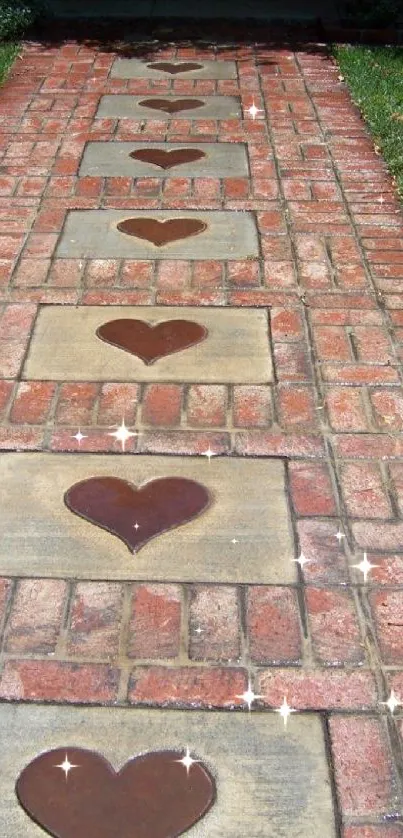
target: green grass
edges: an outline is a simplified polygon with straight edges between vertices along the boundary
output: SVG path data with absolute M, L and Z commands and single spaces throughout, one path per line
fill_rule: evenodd
M 12 42 L 0 42 L 0 84 L 2 84 L 7 76 L 10 69 L 18 53 L 19 49 L 19 44 Z
M 350 89 L 353 101 L 358 106 L 372 133 L 375 145 L 381 152 L 395 180 L 399 194 L 403 199 L 403 48 L 395 47 L 346 46 L 334 45 L 333 53 L 339 65 L 341 73 Z

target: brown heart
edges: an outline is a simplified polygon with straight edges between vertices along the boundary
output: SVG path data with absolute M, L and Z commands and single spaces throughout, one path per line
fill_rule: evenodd
M 160 358 L 184 350 L 204 340 L 208 334 L 207 328 L 192 321 L 180 320 L 171 320 L 152 325 L 144 321 L 132 319 L 117 319 L 103 324 L 97 329 L 96 334 L 100 339 L 140 358 L 146 365 L 150 365 Z
M 193 70 L 202 69 L 204 66 L 197 63 L 189 62 L 184 62 L 179 64 L 175 64 L 170 62 L 155 62 L 157 63 L 148 64 L 147 67 L 165 72 L 172 74 L 176 74 L 193 71 Z
M 191 237 L 199 234 L 207 229 L 207 224 L 196 219 L 180 218 L 163 220 L 137 217 L 139 218 L 130 218 L 118 223 L 117 228 L 122 233 L 149 241 L 157 247 L 160 247 L 172 242 Z
M 198 149 L 188 148 L 183 149 L 176 149 L 169 151 L 161 149 L 140 149 L 129 154 L 131 158 L 155 165 L 165 170 L 181 164 L 190 163 L 202 158 L 206 154 Z
M 66 493 L 64 497 L 65 504 L 72 512 L 121 539 L 132 552 L 137 552 L 149 541 L 155 537 L 190 521 L 202 514 L 210 506 L 211 500 L 208 490 L 201 484 L 189 479 L 177 477 L 160 478 L 149 482 L 139 488 L 128 482 L 117 477 L 106 476 L 90 478 L 74 484 Z
M 184 754 L 172 751 L 150 752 L 130 760 L 117 772 L 99 753 L 74 747 L 48 751 L 35 758 L 23 769 L 16 783 L 16 794 L 21 805 L 32 819 L 55 838 L 176 838 L 200 820 L 213 805 L 215 798 L 215 781 L 201 762 L 194 762 L 188 772 L 179 761 Z M 75 767 L 66 771 L 61 767 L 66 760 Z
M 140 105 L 157 110 L 164 111 L 170 114 L 179 112 L 185 110 L 199 108 L 206 104 L 202 101 L 197 99 L 180 99 L 176 100 L 162 99 L 154 98 L 156 99 L 149 99 L 139 102 Z

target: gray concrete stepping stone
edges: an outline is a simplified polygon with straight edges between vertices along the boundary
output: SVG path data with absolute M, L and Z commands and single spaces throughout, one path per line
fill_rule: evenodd
M 146 59 L 128 58 L 117 58 L 111 69 L 111 77 L 118 78 L 155 78 L 190 79 L 194 78 L 201 79 L 236 79 L 237 75 L 235 61 L 219 61 L 199 59 L 165 59 L 156 57 Z
M 87 772 L 81 772 L 79 787 L 73 776 L 80 771 L 79 760 L 72 759 L 75 747 L 99 752 L 117 771 L 139 754 L 162 750 L 179 752 L 184 758 L 188 747 L 191 758 L 200 761 L 214 778 L 217 790 L 216 799 L 207 813 L 188 831 L 192 838 L 277 838 L 334 838 L 336 833 L 331 794 L 331 787 L 322 726 L 318 716 L 293 714 L 285 731 L 281 718 L 275 713 L 229 713 L 205 711 L 187 711 L 89 707 L 2 705 L 0 709 L 0 723 L 2 731 L 2 759 L 0 807 L 0 829 L 2 838 L 40 838 L 45 834 L 28 816 L 17 800 L 15 786 L 18 776 L 41 753 L 58 749 L 54 770 L 61 784 L 74 783 L 79 794 L 83 783 L 90 787 Z M 69 770 L 67 780 L 63 769 L 56 766 L 63 764 L 66 753 L 68 762 L 78 766 Z M 195 767 L 190 766 L 189 778 Z M 186 766 L 181 766 L 186 777 Z
M 39 380 L 127 381 L 158 382 L 166 381 L 208 383 L 265 383 L 272 381 L 272 365 L 269 347 L 267 313 L 261 310 L 202 307 L 102 306 L 86 306 L 82 307 L 49 305 L 40 309 L 23 371 L 23 378 Z M 146 322 L 155 325 L 178 320 L 198 324 L 208 331 L 206 337 L 194 345 L 160 358 L 148 365 L 139 357 L 98 337 L 97 330 L 104 325 L 121 319 Z
M 81 258 L 180 259 L 201 260 L 222 259 L 229 260 L 236 259 L 255 258 L 259 256 L 259 246 L 255 219 L 252 212 L 176 210 L 114 210 L 73 210 L 68 213 L 57 251 L 57 256 L 69 258 Z M 200 223 L 200 232 L 190 234 L 187 238 L 182 238 L 175 232 L 176 239 L 160 246 L 147 239 L 122 232 L 118 227 L 133 218 L 164 222 L 196 220 Z
M 140 119 L 176 119 L 180 118 L 189 119 L 208 119 L 227 120 L 241 117 L 241 107 L 239 98 L 232 96 L 202 96 L 196 95 L 188 96 L 180 95 L 170 96 L 166 95 L 152 96 L 148 95 L 138 96 L 123 94 L 112 94 L 101 97 L 96 117 L 106 117 Z M 164 101 L 167 107 L 174 107 L 176 111 L 169 113 L 156 105 Z
M 224 457 L 192 457 L 107 454 L 59 454 L 31 453 L 5 453 L 0 456 L 0 575 L 167 581 L 284 584 L 296 582 L 295 555 L 284 483 L 284 464 L 279 460 L 248 460 Z M 117 534 L 83 518 L 66 506 L 64 496 L 75 484 L 97 477 L 118 478 L 136 487 L 164 478 L 182 478 L 195 481 L 207 490 L 211 504 L 195 518 L 153 538 L 134 554 Z M 127 513 L 141 532 L 136 508 Z
M 116 176 L 143 177 L 214 177 L 218 178 L 235 177 L 248 177 L 249 172 L 246 150 L 244 144 L 222 143 L 184 143 L 179 144 L 169 143 L 129 142 L 89 142 L 85 149 L 79 172 L 80 176 L 112 177 Z M 163 153 L 159 164 L 130 156 L 131 154 L 151 157 L 153 149 Z M 186 163 L 186 152 L 189 148 L 194 156 L 199 152 L 199 158 Z

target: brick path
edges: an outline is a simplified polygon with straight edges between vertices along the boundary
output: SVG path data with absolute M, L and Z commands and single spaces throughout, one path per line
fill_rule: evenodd
M 335 67 L 320 47 L 297 51 L 245 47 L 230 49 L 163 48 L 158 57 L 236 59 L 240 77 L 235 81 L 161 81 L 108 79 L 114 55 L 70 42 L 51 49 L 28 43 L 1 93 L 0 260 L 1 311 L 0 370 L 1 447 L 5 450 L 120 451 L 108 429 L 122 421 L 142 435 L 129 439 L 128 452 L 200 454 L 208 447 L 220 454 L 284 457 L 297 546 L 310 561 L 300 569 L 298 586 L 222 586 L 2 578 L 0 582 L 0 616 L 4 630 L 0 692 L 4 700 L 229 708 L 244 706 L 240 698 L 250 678 L 262 708 L 279 707 L 285 693 L 292 708 L 321 712 L 334 774 L 339 821 L 347 838 L 397 838 L 402 835 L 401 750 L 402 715 L 381 705 L 393 691 L 403 699 L 403 392 L 402 387 L 403 297 L 402 219 L 393 186 Z M 244 386 L 20 381 L 20 370 L 40 303 L 256 306 L 269 308 L 275 376 L 274 385 Z M 213 262 L 56 259 L 53 254 L 68 209 L 103 207 L 255 210 L 265 261 Z M 252 178 L 77 178 L 78 166 L 87 140 L 247 142 Z M 174 94 L 240 95 L 244 109 L 254 104 L 261 110 L 255 119 L 221 121 L 93 119 L 100 96 L 106 93 L 163 94 L 171 87 Z M 365 550 L 374 567 L 365 585 L 362 571 L 350 567 L 362 561 Z M 79 427 L 86 438 L 79 444 L 74 437 Z

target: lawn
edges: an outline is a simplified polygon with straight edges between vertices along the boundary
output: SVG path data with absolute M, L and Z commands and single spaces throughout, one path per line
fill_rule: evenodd
M 347 46 L 335 45 L 332 50 L 343 76 L 350 89 L 353 100 L 360 109 L 372 133 L 375 145 L 382 153 L 396 182 L 399 193 L 403 199 L 403 48 L 394 47 Z
M 0 84 L 2 84 L 5 79 L 12 64 L 18 53 L 19 49 L 18 43 L 10 42 L 0 42 Z

